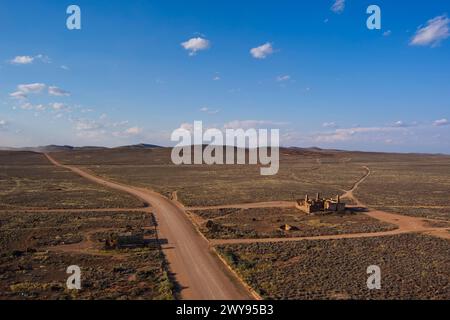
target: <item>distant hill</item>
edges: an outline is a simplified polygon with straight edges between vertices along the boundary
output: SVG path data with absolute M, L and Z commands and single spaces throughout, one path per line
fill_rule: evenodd
M 70 151 L 74 149 L 74 147 L 65 145 L 66 146 L 51 145 L 47 145 L 49 146 L 29 147 L 17 148 L 5 147 L 1 147 L 0 150 L 13 151 L 24 151 L 43 152 L 47 152 L 66 151 Z
M 75 152 L 86 152 L 107 151 L 105 154 L 115 155 L 125 151 L 143 153 L 152 151 L 158 154 L 170 154 L 172 147 L 167 147 L 151 144 L 140 143 L 142 144 L 128 145 L 116 147 L 86 146 L 78 147 L 67 145 L 51 145 L 35 147 L 25 147 L 21 148 L 7 147 L 0 147 L 0 151 L 14 151 L 45 152 L 64 152 L 68 153 Z M 323 149 L 315 146 L 303 148 L 301 147 L 280 147 L 280 154 L 285 156 L 294 155 L 310 156 L 314 157 L 318 155 L 323 156 L 345 156 L 363 154 L 376 155 L 380 156 L 387 155 L 415 155 L 448 156 L 448 154 L 416 153 L 405 153 L 370 151 L 345 150 L 333 149 Z M 236 147 L 226 146 L 225 152 L 230 148 L 238 149 Z M 203 149 L 207 146 L 204 144 Z
M 126 146 L 122 146 L 114 148 L 115 149 L 147 149 L 164 148 L 161 146 L 151 144 L 147 144 L 141 143 L 142 144 L 130 145 Z
M 80 151 L 90 151 L 110 149 L 147 149 L 164 148 L 158 145 L 148 144 L 138 144 L 136 145 L 122 146 L 114 148 L 101 147 L 97 146 L 90 146 L 76 147 L 68 145 L 52 145 L 33 147 L 13 148 L 15 147 L 0 147 L 0 150 L 5 151 L 22 151 L 45 152 L 57 152 Z

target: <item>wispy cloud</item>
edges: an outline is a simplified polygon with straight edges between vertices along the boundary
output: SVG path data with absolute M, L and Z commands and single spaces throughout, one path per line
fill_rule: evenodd
M 181 45 L 185 50 L 189 51 L 189 55 L 192 56 L 196 55 L 198 51 L 206 50 L 211 47 L 210 46 L 210 41 L 204 38 L 200 37 L 195 37 L 197 38 L 192 38 L 188 40 L 185 42 L 181 43 Z
M 441 119 L 440 119 L 433 122 L 433 125 L 436 126 L 446 126 L 450 124 L 450 122 L 445 118 Z
M 279 75 L 281 76 L 277 76 L 276 81 L 279 82 L 283 82 L 287 81 L 291 79 L 291 76 L 289 75 Z
M 216 114 L 220 112 L 220 109 L 211 109 L 207 107 L 204 107 L 200 109 L 200 111 L 208 114 Z
M 254 58 L 259 59 L 264 59 L 270 55 L 273 54 L 274 50 L 272 44 L 268 42 L 262 45 L 251 49 L 250 52 L 250 53 Z
M 10 63 L 16 65 L 23 65 L 32 64 L 35 60 L 39 60 L 42 62 L 46 63 L 50 63 L 51 61 L 49 57 L 41 54 L 34 56 L 25 55 L 21 56 L 17 56 L 10 60 Z
M 396 131 L 405 130 L 404 128 L 394 127 L 356 127 L 354 128 L 349 128 L 337 129 L 331 132 L 320 133 L 313 135 L 313 140 L 320 143 L 327 143 L 344 142 L 357 139 L 382 140 L 386 139 L 386 134 L 391 133 Z
M 50 86 L 48 89 L 48 91 L 49 95 L 54 96 L 70 96 L 70 92 L 67 91 L 62 89 L 55 86 Z
M 0 130 L 3 131 L 7 129 L 9 125 L 9 122 L 3 119 L 0 119 Z
M 10 93 L 9 96 L 14 99 L 22 100 L 27 99 L 27 94 L 23 92 L 19 91 L 15 91 L 17 92 Z
M 34 94 L 42 92 L 46 87 L 46 85 L 42 83 L 32 83 L 30 84 L 21 84 L 17 86 L 17 91 L 10 93 L 10 97 L 14 99 L 27 99 L 29 93 L 30 94 Z
M 56 102 L 54 103 L 50 103 L 50 107 L 55 111 L 63 111 L 71 109 L 67 105 L 63 103 Z
M 444 40 L 450 36 L 449 28 L 450 20 L 446 15 L 442 15 L 434 18 L 428 21 L 426 26 L 419 27 L 417 31 L 411 40 L 409 45 L 422 46 L 430 46 L 434 47 L 440 44 L 440 42 Z
M 279 122 L 267 120 L 234 120 L 224 124 L 224 129 L 236 129 L 267 128 L 272 128 L 277 127 L 284 126 L 288 124 L 287 122 Z
M 416 122 L 406 122 L 402 120 L 399 120 L 395 122 L 391 125 L 394 127 L 404 128 L 417 126 L 419 124 Z
M 322 125 L 322 127 L 327 128 L 336 128 L 337 126 L 338 125 L 334 122 L 324 122 Z
M 18 85 L 18 91 L 25 93 L 25 94 L 30 93 L 39 93 L 43 91 L 46 87 L 46 85 L 42 83 L 33 83 L 29 84 L 22 84 Z
M 75 123 L 74 129 L 78 132 L 75 134 L 79 137 L 93 139 L 97 139 L 104 136 L 106 134 L 106 130 L 104 128 L 104 124 L 98 121 L 89 119 L 73 119 L 75 120 L 71 120 Z
M 97 119 L 80 118 L 70 119 L 74 124 L 74 128 L 78 137 L 86 139 L 92 139 L 98 141 L 103 141 L 112 138 L 128 138 L 141 136 L 144 132 L 144 129 L 136 126 L 129 126 L 129 122 L 125 121 L 113 122 L 109 121 L 107 116 L 103 114 Z
M 34 105 L 28 102 L 21 104 L 19 107 L 20 109 L 25 110 L 44 111 L 46 110 L 46 106 L 42 104 Z
M 32 83 L 30 84 L 19 84 L 17 87 L 17 91 L 10 93 L 9 96 L 14 99 L 21 100 L 26 100 L 29 94 L 37 94 L 43 92 L 47 87 L 47 85 L 43 83 Z M 55 86 L 48 86 L 48 94 L 51 96 L 56 96 L 60 97 L 65 96 L 70 96 L 70 92 Z
M 127 134 L 130 135 L 138 135 L 142 133 L 143 129 L 139 127 L 131 127 L 125 130 L 126 135 Z
M 333 4 L 331 8 L 332 11 L 338 14 L 342 13 L 345 9 L 345 0 L 336 0 Z

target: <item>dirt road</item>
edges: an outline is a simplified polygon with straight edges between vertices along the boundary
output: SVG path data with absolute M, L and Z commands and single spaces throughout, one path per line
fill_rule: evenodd
M 77 167 L 62 165 L 49 155 L 45 154 L 49 161 L 55 165 L 68 169 L 89 180 L 105 186 L 131 194 L 141 199 L 153 207 L 158 226 L 158 235 L 160 239 L 168 241 L 163 246 L 163 250 L 169 263 L 171 271 L 174 275 L 176 281 L 180 287 L 182 299 L 195 300 L 232 300 L 252 299 L 252 296 L 244 286 L 228 269 L 211 250 L 208 241 L 197 232 L 182 207 L 157 193 L 141 188 L 134 187 L 110 181 L 87 172 Z

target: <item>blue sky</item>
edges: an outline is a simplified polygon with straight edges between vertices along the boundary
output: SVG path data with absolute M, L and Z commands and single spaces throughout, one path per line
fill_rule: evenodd
M 171 145 L 170 134 L 175 129 L 201 119 L 207 127 L 228 128 L 235 127 L 280 128 L 281 144 L 287 146 L 314 146 L 349 149 L 412 152 L 450 152 L 450 44 L 449 23 L 450 5 L 448 1 L 364 1 L 350 0 L 296 1 L 107 1 L 40 1 L 17 0 L 1 2 L 0 10 L 0 146 L 27 146 L 51 144 L 96 145 L 113 146 L 141 142 Z M 66 29 L 66 9 L 71 3 L 81 7 L 82 30 Z M 368 30 L 366 9 L 371 3 L 381 7 L 382 30 Z

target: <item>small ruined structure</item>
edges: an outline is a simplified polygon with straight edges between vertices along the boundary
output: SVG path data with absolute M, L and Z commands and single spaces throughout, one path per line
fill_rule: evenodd
M 145 245 L 144 234 L 143 230 L 137 230 L 132 231 L 126 231 L 128 232 L 110 234 L 108 239 L 106 239 L 105 244 L 105 249 L 118 249 L 135 248 L 144 247 Z
M 314 215 L 315 214 L 337 213 L 341 213 L 345 212 L 346 204 L 340 200 L 339 194 L 335 199 L 329 199 L 321 198 L 318 192 L 315 199 L 310 199 L 308 195 L 305 196 L 305 199 L 297 200 L 296 203 L 296 208 L 308 214 Z
M 288 224 L 285 224 L 279 227 L 279 229 L 283 231 L 293 231 L 298 230 L 298 228 L 294 226 L 292 226 Z

